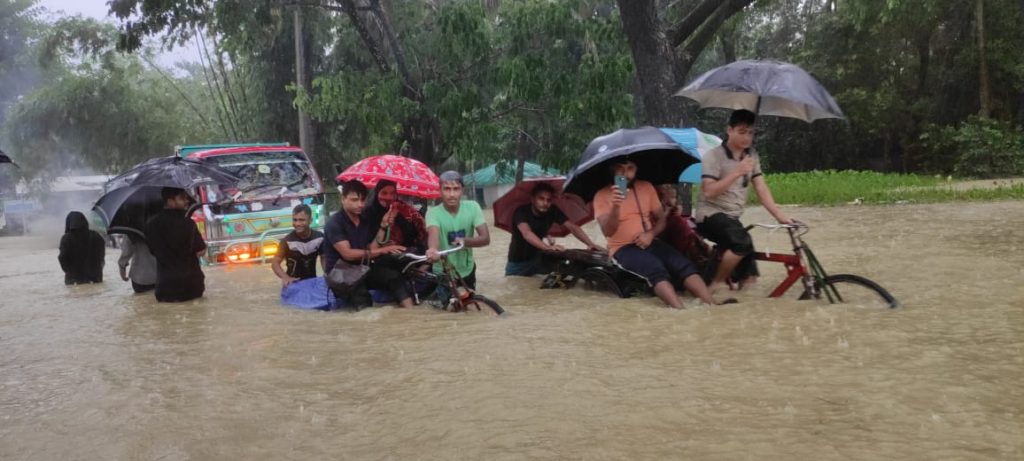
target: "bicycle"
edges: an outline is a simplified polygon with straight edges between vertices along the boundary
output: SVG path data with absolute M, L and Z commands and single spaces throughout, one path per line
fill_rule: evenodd
M 472 309 L 479 311 L 489 310 L 496 315 L 502 315 L 505 311 L 498 303 L 483 295 L 477 293 L 469 287 L 448 260 L 447 255 L 463 249 L 465 245 L 461 244 L 439 253 L 442 273 L 437 274 L 429 270 L 421 270 L 421 266 L 428 258 L 424 255 L 418 255 L 410 253 L 404 253 L 399 257 L 409 261 L 404 267 L 402 271 L 403 276 L 415 286 L 417 282 L 436 286 L 435 295 L 444 302 L 440 309 L 451 312 L 466 312 Z M 421 300 L 418 292 L 414 288 L 414 303 L 419 305 Z
M 754 252 L 754 258 L 758 261 L 775 262 L 782 263 L 786 268 L 787 276 L 768 296 L 774 298 L 780 297 L 799 280 L 805 288 L 799 299 L 821 299 L 823 293 L 831 303 L 875 301 L 879 298 L 887 304 L 889 308 L 899 307 L 899 302 L 882 286 L 868 278 L 852 274 L 828 274 L 803 238 L 811 229 L 804 223 L 797 222 L 793 224 L 754 224 L 746 227 L 748 232 L 755 227 L 765 228 L 770 230 L 787 229 L 793 248 L 793 254 L 784 254 L 765 252 Z M 840 292 L 839 286 L 843 287 L 843 295 Z

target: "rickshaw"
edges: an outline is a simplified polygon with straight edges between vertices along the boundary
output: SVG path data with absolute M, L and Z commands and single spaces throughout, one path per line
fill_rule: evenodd
M 829 303 L 869 304 L 881 302 L 890 308 L 899 307 L 899 301 L 882 286 L 868 278 L 853 274 L 829 274 L 803 238 L 810 230 L 810 226 L 797 222 L 793 224 L 754 224 L 746 227 L 748 231 L 757 228 L 776 230 L 783 229 L 787 231 L 792 247 L 792 253 L 755 252 L 754 257 L 757 261 L 780 263 L 785 266 L 786 276 L 768 295 L 773 298 L 782 297 L 798 280 L 803 288 L 798 299 L 827 299 Z M 625 270 L 611 258 L 601 253 L 587 250 L 567 250 L 552 254 L 559 261 L 541 283 L 541 288 L 571 288 L 582 280 L 588 287 L 610 291 L 623 299 L 636 295 L 652 295 L 648 282 L 637 274 Z

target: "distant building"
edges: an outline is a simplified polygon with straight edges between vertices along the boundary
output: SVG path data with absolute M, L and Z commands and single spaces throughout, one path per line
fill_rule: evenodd
M 495 201 L 514 187 L 515 183 L 516 166 L 515 162 L 504 162 L 503 164 L 495 163 L 463 176 L 463 181 L 467 190 L 472 192 L 471 197 L 485 207 L 489 206 Z M 539 165 L 527 161 L 524 165 L 524 179 L 531 178 L 560 176 L 561 174 L 558 170 L 551 168 L 546 170 Z
M 85 176 L 64 176 L 55 178 L 50 185 L 49 193 L 42 199 L 42 205 L 48 212 L 62 214 L 74 210 L 87 212 L 102 194 L 104 185 L 113 177 L 105 175 L 87 175 Z

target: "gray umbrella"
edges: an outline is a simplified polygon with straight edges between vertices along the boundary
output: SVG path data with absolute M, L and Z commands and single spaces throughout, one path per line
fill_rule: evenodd
M 825 88 L 807 72 L 794 64 L 773 60 L 741 60 L 708 71 L 675 94 L 696 100 L 702 108 L 746 109 L 761 115 L 770 115 L 795 118 L 809 122 L 824 118 L 844 118 L 842 111 Z

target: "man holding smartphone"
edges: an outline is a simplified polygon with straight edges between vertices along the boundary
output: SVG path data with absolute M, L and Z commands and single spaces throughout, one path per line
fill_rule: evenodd
M 665 213 L 654 187 L 650 182 L 636 179 L 637 165 L 626 156 L 614 158 L 610 166 L 615 178 L 613 184 L 601 189 L 596 193 L 593 203 L 596 218 L 607 241 L 609 254 L 625 269 L 645 277 L 653 287 L 656 295 L 671 308 L 684 308 L 676 293 L 676 289 L 686 289 L 707 304 L 719 304 L 712 296 L 694 264 L 666 243 L 654 238 L 663 231 L 666 224 Z
M 753 112 L 741 109 L 733 112 L 728 121 L 727 136 L 723 144 L 705 154 L 702 161 L 702 187 L 695 214 L 699 232 L 713 242 L 723 250 L 721 261 L 711 283 L 711 290 L 716 291 L 727 284 L 730 275 L 737 274 L 739 286 L 754 282 L 759 274 L 754 257 L 754 249 L 752 237 L 739 220 L 746 206 L 749 186 L 753 186 L 762 205 L 781 224 L 792 224 L 793 220 L 784 214 L 776 203 L 764 178 L 758 154 L 752 147 L 756 117 Z

